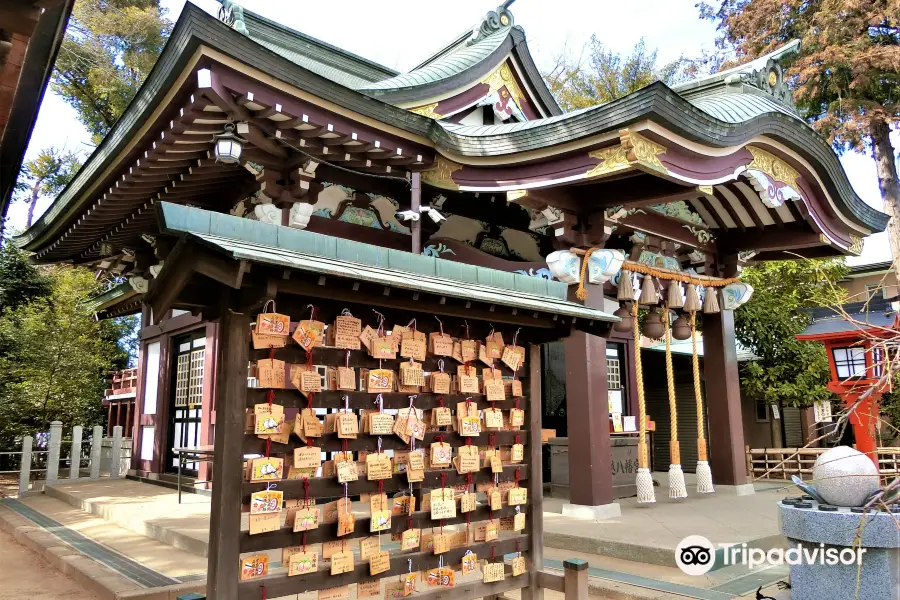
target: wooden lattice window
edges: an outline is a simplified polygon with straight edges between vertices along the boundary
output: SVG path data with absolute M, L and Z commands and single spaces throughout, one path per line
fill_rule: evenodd
M 204 369 L 205 349 L 201 348 L 178 356 L 176 374 L 175 407 L 197 406 L 202 404 Z
M 175 407 L 181 407 L 186 406 L 188 401 L 190 370 L 190 354 L 182 354 L 177 358 L 175 395 Z
M 607 358 L 607 377 L 608 389 L 621 389 L 621 379 L 620 360 L 616 358 Z
M 204 373 L 205 349 L 201 349 L 193 350 L 190 355 L 190 372 L 188 398 L 188 404 L 192 406 L 198 406 L 202 404 Z

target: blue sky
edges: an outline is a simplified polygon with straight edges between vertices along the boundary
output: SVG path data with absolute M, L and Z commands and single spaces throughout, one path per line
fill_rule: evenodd
M 266 17 L 387 66 L 402 70 L 412 67 L 448 41 L 474 25 L 498 0 L 456 0 L 448 3 L 424 2 L 420 0 L 345 0 L 326 2 L 309 2 L 297 0 L 243 0 L 245 7 Z M 608 0 L 518 0 L 512 7 L 516 22 L 525 29 L 530 50 L 541 70 L 549 69 L 558 53 L 564 48 L 577 55 L 593 33 L 614 52 L 627 52 L 643 36 L 649 48 L 658 48 L 660 62 L 664 63 L 682 56 L 697 56 L 704 49 L 712 50 L 715 33 L 714 24 L 698 19 L 694 0 L 631 0 L 627 2 L 612 2 Z M 42 105 L 26 158 L 34 156 L 40 149 L 51 145 L 90 151 L 89 136 L 77 120 L 76 113 L 49 89 Z M 841 159 L 853 187 L 868 204 L 880 209 L 881 203 L 873 160 L 868 156 L 850 153 Z M 863 258 L 851 259 L 851 263 L 868 263 L 891 258 L 885 233 L 867 238 Z M 9 214 L 13 228 L 24 228 L 26 208 L 18 202 L 10 208 Z M 184 5 L 184 0 L 161 0 L 172 20 L 176 20 Z M 195 4 L 214 14 L 220 4 L 214 0 L 195 0 Z M 50 203 L 51 198 L 42 198 L 38 204 L 35 215 L 40 215 Z

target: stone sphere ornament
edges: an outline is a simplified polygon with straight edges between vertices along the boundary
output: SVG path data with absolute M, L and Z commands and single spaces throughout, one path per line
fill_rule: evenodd
M 816 489 L 824 500 L 833 506 L 850 507 L 863 506 L 868 496 L 880 488 L 878 470 L 868 456 L 848 446 L 837 446 L 826 451 L 817 458 L 813 467 L 813 479 Z

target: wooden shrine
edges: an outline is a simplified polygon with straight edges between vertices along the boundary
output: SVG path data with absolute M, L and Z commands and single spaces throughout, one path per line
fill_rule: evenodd
M 279 228 L 279 246 L 248 242 L 270 227 L 233 217 L 215 218 L 209 212 L 163 204 L 159 220 L 180 239 L 146 297 L 156 311 L 191 298 L 219 327 L 213 496 L 207 596 L 216 599 L 255 599 L 322 590 L 322 597 L 342 598 L 344 586 L 357 584 L 357 597 L 382 596 L 385 585 L 399 595 L 437 590 L 464 598 L 492 596 L 517 588 L 534 597 L 541 565 L 542 499 L 540 404 L 541 344 L 567 335 L 575 324 L 596 333 L 607 332 L 615 317 L 557 298 L 431 276 L 422 271 L 430 265 L 440 268 L 440 259 L 423 258 L 417 272 L 371 267 L 284 248 L 289 233 L 313 248 L 325 236 Z M 241 245 L 215 233 L 244 224 Z M 330 275 L 342 268 L 354 269 L 341 278 Z M 397 285 L 378 283 L 390 275 Z M 210 224 L 192 230 L 203 217 Z

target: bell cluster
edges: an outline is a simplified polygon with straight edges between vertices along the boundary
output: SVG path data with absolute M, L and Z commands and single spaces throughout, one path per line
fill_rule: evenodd
M 621 332 L 631 332 L 635 325 L 632 312 L 626 305 L 631 302 L 637 302 L 639 306 L 648 307 L 649 311 L 641 327 L 641 333 L 651 339 L 662 339 L 665 335 L 664 314 L 667 319 L 668 310 L 679 310 L 683 311 L 671 324 L 672 337 L 677 340 L 688 340 L 692 334 L 692 328 L 684 313 L 693 313 L 702 312 L 706 314 L 720 313 L 717 289 L 710 286 L 703 288 L 703 302 L 696 285 L 689 283 L 685 286 L 677 280 L 664 281 L 647 274 L 643 276 L 639 296 L 635 291 L 631 272 L 624 270 L 620 274 L 617 297 L 621 306 L 613 314 L 621 319 L 613 325 L 614 330 Z M 659 306 L 662 301 L 665 310 L 661 311 Z

